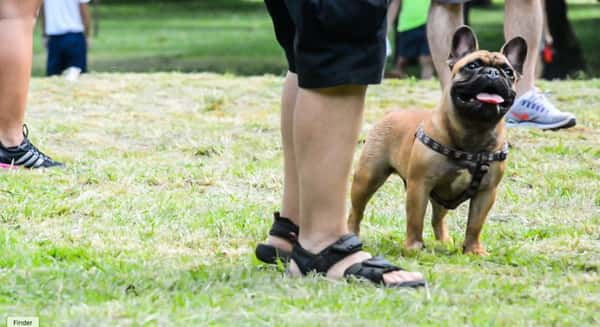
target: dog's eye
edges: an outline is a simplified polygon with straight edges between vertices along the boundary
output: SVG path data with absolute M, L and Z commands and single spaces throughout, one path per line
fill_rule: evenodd
M 505 67 L 503 67 L 502 70 L 506 75 L 507 76 L 512 78 L 513 76 L 514 78 L 514 73 L 512 69 L 507 66 Z
M 472 70 L 475 69 L 476 69 L 482 66 L 482 64 L 481 60 L 476 60 L 466 65 L 467 68 Z

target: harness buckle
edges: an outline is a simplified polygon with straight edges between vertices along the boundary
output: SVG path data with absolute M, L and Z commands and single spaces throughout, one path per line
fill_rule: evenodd
M 489 165 L 488 163 L 484 163 L 480 165 L 479 170 L 481 174 L 486 174 L 489 170 Z
M 505 151 L 498 153 L 498 161 L 503 161 L 507 159 L 507 152 L 503 152 Z
M 489 161 L 489 156 L 487 152 L 480 152 L 475 154 L 475 158 L 474 158 L 477 163 L 481 163 Z

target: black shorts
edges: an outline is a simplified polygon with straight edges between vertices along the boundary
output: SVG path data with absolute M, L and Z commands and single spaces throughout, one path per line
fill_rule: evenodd
M 287 57 L 289 70 L 297 74 L 300 87 L 310 89 L 332 87 L 342 85 L 365 85 L 381 83 L 386 55 L 386 17 L 388 0 L 264 0 L 272 18 L 276 36 Z
M 408 59 L 415 59 L 419 57 L 426 56 L 430 56 L 430 50 L 429 52 L 428 42 L 426 34 L 426 25 L 422 25 L 422 26 L 402 32 L 398 32 L 396 35 L 396 50 L 397 56 L 402 57 Z
M 444 4 L 463 4 L 472 0 L 433 0 L 436 2 Z

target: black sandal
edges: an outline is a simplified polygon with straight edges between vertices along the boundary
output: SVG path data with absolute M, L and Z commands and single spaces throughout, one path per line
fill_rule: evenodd
M 297 238 L 299 231 L 299 227 L 287 218 L 281 217 L 279 212 L 274 212 L 274 221 L 270 231 L 269 230 L 269 235 L 279 237 L 290 242 L 292 244 L 296 243 Z M 278 260 L 279 260 L 285 263 L 289 262 L 291 256 L 291 252 L 285 251 L 268 244 L 258 244 L 255 251 L 256 257 L 263 262 L 270 264 L 276 264 Z
M 298 242 L 295 243 L 292 253 L 292 258 L 300 270 L 303 276 L 311 272 L 315 272 L 321 275 L 326 275 L 327 271 L 334 265 L 346 257 L 362 250 L 362 243 L 355 234 L 347 234 L 334 243 L 317 254 L 313 254 L 302 248 Z M 402 268 L 393 265 L 382 257 L 378 256 L 353 265 L 346 269 L 344 273 L 345 279 L 351 276 L 361 279 L 365 279 L 375 284 L 386 287 L 395 288 L 405 287 L 414 288 L 423 287 L 427 284 L 424 279 L 393 284 L 385 284 L 383 278 L 384 273 L 403 270 Z

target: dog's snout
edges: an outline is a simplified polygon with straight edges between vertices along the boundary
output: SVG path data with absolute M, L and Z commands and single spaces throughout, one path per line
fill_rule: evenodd
M 498 69 L 493 67 L 485 67 L 482 72 L 483 74 L 492 79 L 496 79 L 500 77 L 500 73 Z

